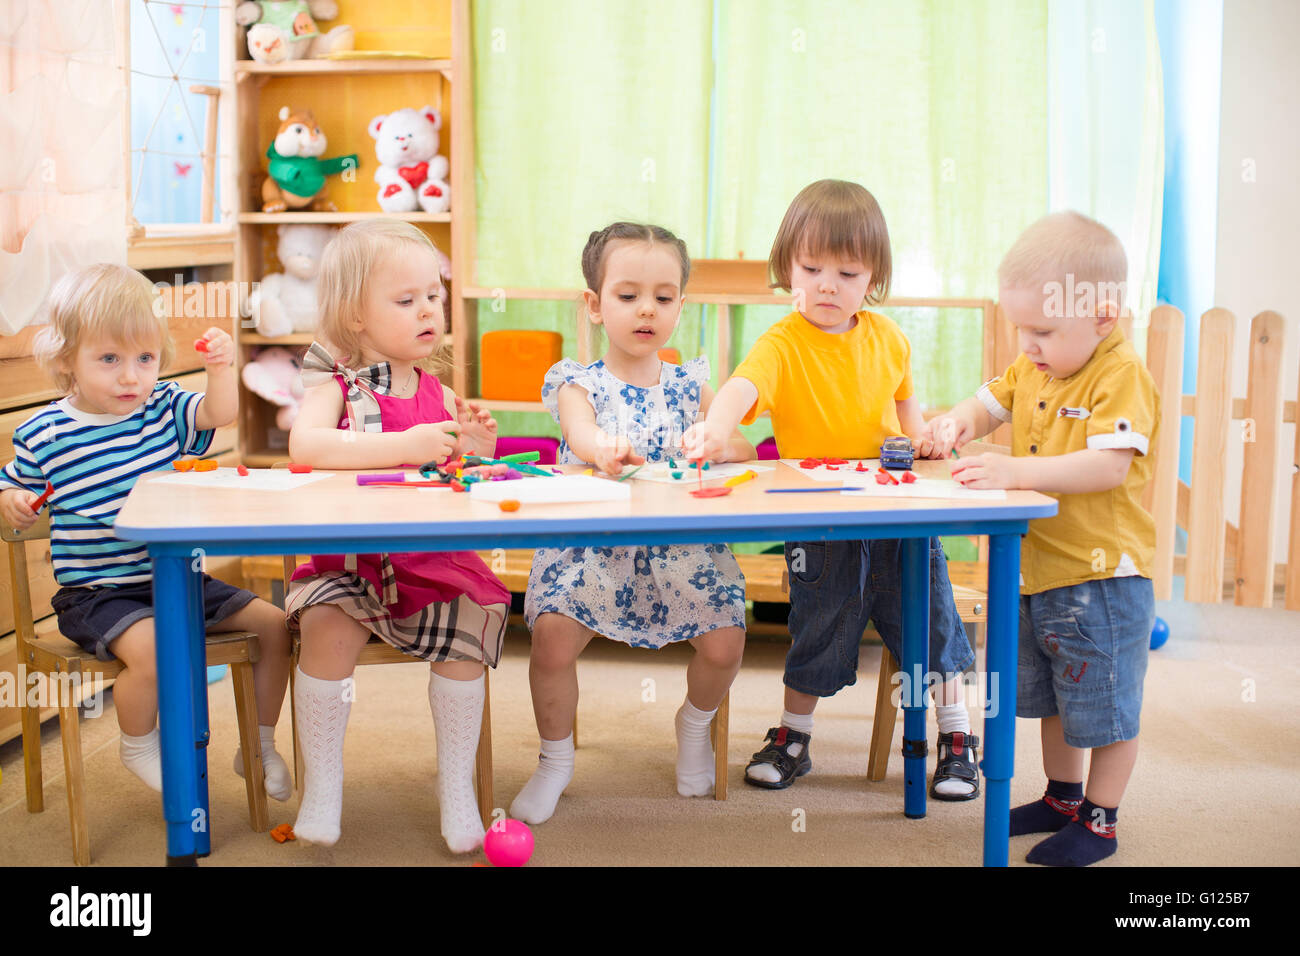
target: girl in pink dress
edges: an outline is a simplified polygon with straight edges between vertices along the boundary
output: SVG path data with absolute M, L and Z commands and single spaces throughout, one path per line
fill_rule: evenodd
M 351 678 L 360 650 L 372 635 L 430 663 L 429 699 L 436 729 L 442 834 L 452 852 L 472 852 L 485 837 L 472 786 L 484 698 L 483 668 L 498 662 L 511 595 L 473 552 L 316 556 L 296 570 L 286 604 L 290 629 L 302 633 L 294 696 L 306 780 L 294 834 L 310 842 L 332 845 L 339 838 L 342 800 L 342 745 L 353 694 Z M 320 272 L 321 329 L 304 362 L 305 398 L 289 438 L 293 461 L 332 470 L 411 467 L 469 452 L 491 457 L 496 447 L 496 424 L 487 411 L 462 401 L 433 374 L 444 328 L 443 291 L 437 250 L 421 231 L 407 223 L 376 219 L 349 225 L 325 248 Z

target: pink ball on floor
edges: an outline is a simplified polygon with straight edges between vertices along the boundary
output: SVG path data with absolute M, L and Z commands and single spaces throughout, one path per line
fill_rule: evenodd
M 534 847 L 534 837 L 529 827 L 521 821 L 513 819 L 495 822 L 487 830 L 483 845 L 484 850 L 489 862 L 498 867 L 514 867 L 523 866 L 531 857 Z

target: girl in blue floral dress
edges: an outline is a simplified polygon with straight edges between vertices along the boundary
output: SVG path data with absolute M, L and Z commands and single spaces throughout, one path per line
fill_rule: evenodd
M 535 552 L 524 611 L 532 636 L 530 684 L 541 743 L 538 769 L 511 805 L 511 815 L 534 825 L 550 818 L 574 771 L 573 726 L 578 697 L 576 658 L 596 634 L 637 647 L 657 648 L 688 639 L 696 650 L 687 672 L 687 697 L 676 716 L 678 792 L 684 796 L 707 796 L 715 784 L 709 725 L 740 666 L 744 644 L 745 613 L 744 578 L 725 544 L 544 549 Z M 684 243 L 660 227 L 619 222 L 591 235 L 583 254 L 586 306 L 592 324 L 603 328 L 609 344 L 605 356 L 589 367 L 567 359 L 551 367 L 541 397 L 563 429 L 560 464 L 590 463 L 615 475 L 625 466 L 680 457 L 682 433 L 706 413 L 713 396 L 705 357 L 677 366 L 660 361 L 657 352 L 669 339 L 680 316 L 690 265 Z M 756 450 L 737 430 L 729 440 L 722 460 L 751 460 Z

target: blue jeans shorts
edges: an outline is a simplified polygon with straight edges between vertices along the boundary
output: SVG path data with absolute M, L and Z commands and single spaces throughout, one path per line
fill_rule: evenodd
M 1017 694 L 1017 716 L 1027 718 L 1060 716 L 1065 740 L 1070 746 L 1083 749 L 1103 746 L 1137 737 L 1144 679 L 1155 612 L 1152 580 L 1135 576 L 1090 581 L 1021 596 L 1020 613 Z
M 790 583 L 789 627 L 793 641 L 786 660 L 784 682 L 791 690 L 825 698 L 856 682 L 860 640 L 869 622 L 873 622 L 885 645 L 901 661 L 902 621 L 901 575 L 902 541 L 897 539 L 863 541 L 854 540 L 786 542 L 785 551 Z M 965 672 L 974 663 L 974 654 L 956 608 L 942 548 L 937 538 L 930 538 L 930 638 L 928 670 L 945 678 Z
M 140 619 L 154 617 L 152 582 L 116 586 L 86 587 L 63 587 L 50 599 L 58 620 L 59 631 L 84 651 L 93 654 L 101 661 L 111 661 L 116 659 L 107 646 Z M 255 598 L 254 594 L 203 574 L 202 579 L 202 594 L 205 626 L 210 628 L 240 610 Z

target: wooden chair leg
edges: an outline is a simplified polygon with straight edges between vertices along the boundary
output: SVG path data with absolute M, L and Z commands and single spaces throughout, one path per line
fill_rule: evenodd
M 493 823 L 494 795 L 492 741 L 489 680 L 488 669 L 484 668 L 484 702 L 475 769 L 476 790 L 481 819 L 485 828 Z
M 574 750 L 578 749 L 578 717 L 575 711 L 572 733 Z
M 727 776 L 728 762 L 727 764 L 729 733 L 729 691 L 724 696 L 711 723 L 711 732 L 715 756 L 715 800 L 722 801 L 727 799 L 728 780 Z
M 898 670 L 897 662 L 887 647 L 882 647 L 881 664 L 878 679 L 875 707 L 869 751 L 868 780 L 875 782 L 885 779 L 896 723 L 898 710 L 893 701 L 893 676 Z
M 19 680 L 17 689 L 18 705 L 20 714 L 27 807 L 29 813 L 38 813 L 44 811 L 43 792 L 43 778 L 40 731 L 40 708 L 25 706 L 27 687 L 25 681 Z M 19 673 L 23 670 L 20 664 Z
M 79 866 L 88 866 L 90 862 L 90 848 L 86 812 L 84 770 L 83 766 L 78 705 L 74 700 L 64 700 L 60 697 L 59 716 L 61 737 L 65 768 L 65 776 L 74 863 Z
M 269 826 L 256 699 L 251 664 L 247 662 L 235 662 L 230 664 L 241 747 L 244 775 L 248 800 L 250 826 L 256 832 L 265 832 Z
M 304 772 L 299 742 L 298 727 L 296 717 L 295 697 L 296 673 L 298 662 L 297 647 L 295 643 L 289 675 L 289 696 L 292 736 L 294 783 L 295 789 L 300 791 L 303 785 Z

